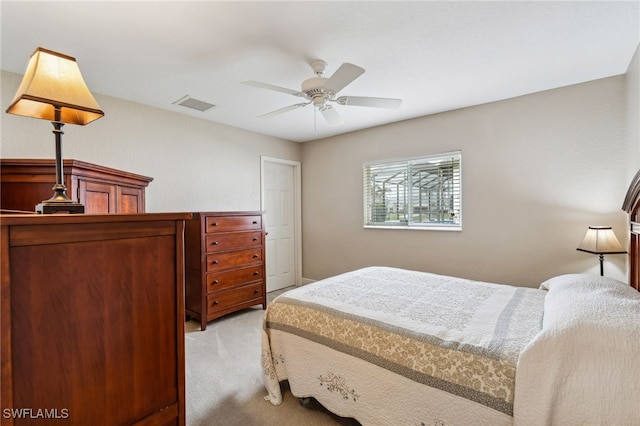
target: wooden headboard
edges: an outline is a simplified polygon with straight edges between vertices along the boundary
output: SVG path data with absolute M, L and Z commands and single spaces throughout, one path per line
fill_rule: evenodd
M 622 208 L 625 211 L 630 214 L 630 244 L 629 255 L 630 271 L 629 282 L 632 287 L 640 292 L 640 169 L 636 174 L 631 183 L 627 192 Z

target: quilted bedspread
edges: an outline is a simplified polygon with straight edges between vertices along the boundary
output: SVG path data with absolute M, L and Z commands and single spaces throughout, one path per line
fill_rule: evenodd
M 640 425 L 640 327 L 640 293 L 625 283 L 605 277 L 583 274 L 566 274 L 549 279 L 540 286 L 549 290 L 545 300 L 543 326 L 541 331 L 524 349 L 519 359 L 514 416 L 514 424 L 530 426 L 561 425 L 610 425 L 631 426 Z
M 292 393 L 297 397 L 312 396 L 339 415 L 355 417 L 362 423 L 393 424 L 452 424 L 474 421 L 508 424 L 512 423 L 516 366 L 520 352 L 541 330 L 545 292 L 541 290 L 480 282 L 432 274 L 385 267 L 370 267 L 340 275 L 289 291 L 270 304 L 265 314 L 262 351 L 264 382 L 271 402 L 276 405 L 282 402 L 280 381 L 289 380 Z M 460 408 L 452 415 L 438 408 L 443 405 Z

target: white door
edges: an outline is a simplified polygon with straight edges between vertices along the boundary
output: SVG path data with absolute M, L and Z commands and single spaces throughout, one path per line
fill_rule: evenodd
M 299 238 L 298 216 L 296 204 L 299 200 L 299 186 L 297 181 L 299 174 L 299 163 L 263 158 L 262 167 L 263 208 L 266 213 L 266 271 L 267 279 L 266 286 L 268 292 L 296 285 L 299 272 L 298 264 L 299 254 L 297 249 Z

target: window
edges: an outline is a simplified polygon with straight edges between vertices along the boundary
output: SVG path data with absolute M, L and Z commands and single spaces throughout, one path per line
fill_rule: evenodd
M 364 227 L 390 227 L 453 230 L 461 230 L 461 151 L 410 159 L 367 163 L 363 166 L 364 186 Z

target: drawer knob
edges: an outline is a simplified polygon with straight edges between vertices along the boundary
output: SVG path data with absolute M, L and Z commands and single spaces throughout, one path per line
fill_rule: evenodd
M 218 223 L 217 222 L 213 222 L 212 225 L 213 226 L 218 226 Z
M 219 283 L 219 282 L 217 279 L 213 281 L 212 284 L 214 284 L 214 285 Z
M 254 225 L 258 223 L 257 221 L 253 221 L 253 223 Z
M 258 254 L 254 254 L 253 257 L 253 258 L 257 258 L 260 256 Z
M 219 242 L 215 241 L 214 242 L 213 241 L 211 245 L 215 245 L 214 246 L 219 244 L 217 243 Z
M 256 276 L 260 275 L 259 274 L 259 272 L 258 271 L 254 271 L 253 275 Z
M 253 241 L 257 241 L 258 239 L 259 238 L 255 237 L 254 236 Z
M 214 260 L 213 259 L 212 264 L 216 265 L 220 262 L 218 260 Z
M 257 290 L 256 288 L 254 291 L 254 294 L 258 294 L 259 292 L 258 288 Z
M 220 304 L 219 303 L 219 301 L 218 300 L 214 300 L 213 304 L 216 305 Z

